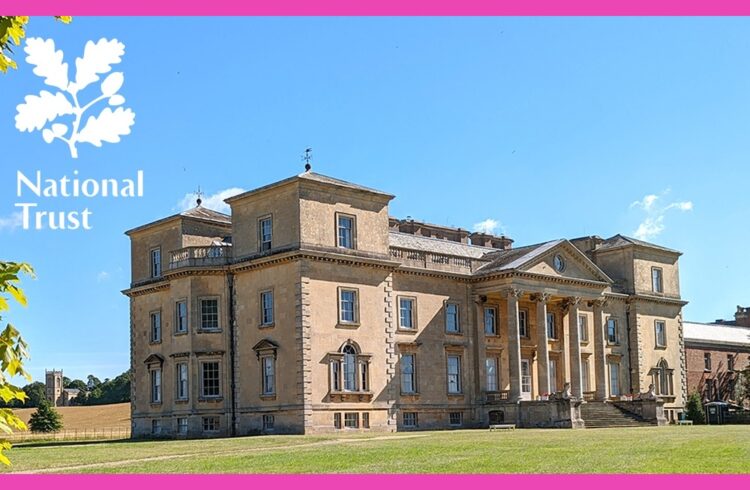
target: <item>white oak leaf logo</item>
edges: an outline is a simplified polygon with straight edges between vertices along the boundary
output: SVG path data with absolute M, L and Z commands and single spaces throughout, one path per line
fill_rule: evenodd
M 68 145 L 72 158 L 78 158 L 76 143 L 89 143 L 100 148 L 103 142 L 118 143 L 122 136 L 129 134 L 135 121 L 135 115 L 132 109 L 119 107 L 125 103 L 125 98 L 118 93 L 124 83 L 125 78 L 123 72 L 111 72 L 100 84 L 101 95 L 82 105 L 78 93 L 91 84 L 100 80 L 100 76 L 110 72 L 113 65 L 121 62 L 125 46 L 120 41 L 101 39 L 95 43 L 90 41 L 85 44 L 83 58 L 76 58 L 76 72 L 74 82 L 68 79 L 68 64 L 63 62 L 63 52 L 55 49 L 54 41 L 37 38 L 29 38 L 24 49 L 27 54 L 26 61 L 35 66 L 32 73 L 43 78 L 45 84 L 61 90 L 55 93 L 42 91 L 38 95 L 29 95 L 24 98 L 24 103 L 18 105 L 15 120 L 17 129 L 23 132 L 42 131 L 42 138 L 47 144 L 59 139 Z M 84 114 L 96 104 L 106 100 L 109 106 L 117 107 L 114 111 L 106 106 L 96 117 L 90 114 L 81 130 Z M 69 116 L 66 121 L 59 121 L 60 116 Z

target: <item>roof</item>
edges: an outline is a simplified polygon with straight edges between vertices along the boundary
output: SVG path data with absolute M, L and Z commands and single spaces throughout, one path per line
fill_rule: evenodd
M 489 253 L 497 251 L 497 249 L 468 244 L 442 239 L 427 237 L 394 231 L 390 231 L 389 236 L 390 246 L 393 247 L 417 250 L 427 252 L 478 259 L 482 259 Z
M 637 246 L 649 248 L 673 254 L 682 255 L 682 252 L 641 240 L 640 240 L 620 234 L 618 234 L 603 241 L 600 246 L 596 249 L 597 251 L 602 250 L 612 249 L 630 246 Z
M 750 349 L 750 328 L 730 325 L 711 323 L 683 322 L 683 336 L 686 343 L 698 343 L 715 345 L 720 346 L 743 346 Z
M 231 225 L 231 216 L 222 213 L 199 205 L 195 207 L 173 215 L 136 227 L 125 232 L 126 235 L 180 218 L 186 218 L 215 223 L 223 225 Z
M 342 187 L 362 192 L 380 195 L 391 199 L 395 197 L 394 195 L 378 190 L 335 178 L 309 171 L 303 173 L 251 190 L 226 199 L 225 202 L 230 203 L 256 193 L 267 190 L 300 180 L 305 180 Z

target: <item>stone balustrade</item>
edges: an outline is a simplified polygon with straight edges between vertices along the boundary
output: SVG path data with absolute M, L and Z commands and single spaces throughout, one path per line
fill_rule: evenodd
M 170 252 L 169 270 L 185 267 L 205 267 L 226 265 L 231 262 L 232 254 L 232 247 L 224 245 L 214 245 L 210 246 L 195 246 L 183 248 Z
M 471 274 L 487 261 L 478 260 L 466 257 L 402 248 L 394 247 L 390 247 L 390 257 L 399 261 L 406 267 L 414 267 L 424 269 L 458 273 Z

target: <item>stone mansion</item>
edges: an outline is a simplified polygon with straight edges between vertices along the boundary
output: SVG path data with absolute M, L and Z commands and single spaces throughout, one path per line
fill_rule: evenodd
M 509 238 L 390 217 L 390 194 L 308 171 L 228 199 L 231 217 L 200 206 L 130 230 L 133 281 L 125 293 L 130 299 L 133 436 L 205 437 L 267 433 L 314 433 L 340 430 L 385 431 L 485 426 L 507 422 L 523 427 L 593 427 L 624 414 L 634 421 L 660 426 L 683 409 L 686 387 L 678 265 L 680 252 L 620 235 L 605 239 L 593 236 L 515 247 Z

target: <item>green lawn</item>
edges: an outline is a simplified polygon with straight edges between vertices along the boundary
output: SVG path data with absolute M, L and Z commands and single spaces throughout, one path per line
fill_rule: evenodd
M 750 473 L 750 426 L 683 427 L 570 430 L 530 430 L 500 431 L 474 430 L 386 434 L 311 436 L 265 436 L 215 440 L 78 443 L 59 445 L 19 444 L 8 453 L 14 466 L 0 471 L 37 471 L 83 473 Z

